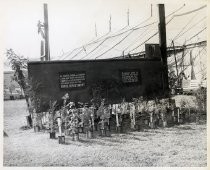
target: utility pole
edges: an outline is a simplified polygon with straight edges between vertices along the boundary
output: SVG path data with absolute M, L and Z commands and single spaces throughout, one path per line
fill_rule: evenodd
M 177 75 L 178 77 L 178 68 L 177 64 L 176 53 L 174 43 L 173 39 L 172 41 L 174 52 L 175 63 L 176 67 Z
M 49 33 L 48 18 L 48 11 L 47 4 L 44 4 L 44 25 L 45 39 L 45 61 L 49 61 L 50 60 L 50 56 L 49 43 Z
M 186 47 L 184 43 L 183 48 L 182 56 L 180 65 L 181 67 L 181 72 L 184 71 L 184 61 L 185 51 Z
M 164 90 L 166 93 L 166 95 L 169 95 L 169 89 L 168 76 L 168 72 L 167 55 L 167 49 L 166 36 L 166 32 L 165 15 L 165 9 L 164 4 L 158 4 L 159 12 L 159 42 L 161 54 L 163 66 L 163 80 Z
M 40 50 L 41 56 L 41 61 L 44 61 L 44 56 L 45 58 L 44 51 L 44 42 L 45 41 L 41 40 L 41 52 Z

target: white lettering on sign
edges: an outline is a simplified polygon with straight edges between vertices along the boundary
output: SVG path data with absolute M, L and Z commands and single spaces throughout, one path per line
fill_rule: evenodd
M 60 88 L 64 89 L 69 88 L 73 88 L 84 87 L 85 85 L 85 75 L 86 77 L 85 73 L 81 73 L 82 72 L 78 73 L 60 73 L 59 78 L 60 76 Z
M 139 81 L 139 72 L 137 71 L 124 71 L 122 72 L 121 73 L 122 82 L 124 83 L 138 83 Z

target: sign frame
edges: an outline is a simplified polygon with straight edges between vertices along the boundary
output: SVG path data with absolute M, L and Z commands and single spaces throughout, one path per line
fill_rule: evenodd
M 119 69 L 119 77 L 121 82 L 123 86 L 135 86 L 142 85 L 142 80 L 141 69 Z M 122 73 L 125 72 L 138 72 L 138 82 L 132 82 L 124 83 L 122 80 Z
M 86 71 L 66 71 L 64 72 L 58 72 L 58 80 L 59 84 L 58 82 L 59 89 L 63 91 L 68 90 L 77 90 L 82 89 L 87 87 L 87 81 L 86 77 L 87 79 Z M 70 75 L 71 74 L 80 74 L 83 73 L 85 74 L 84 78 L 85 76 L 84 84 L 86 85 L 79 87 L 75 87 L 61 88 L 60 75 L 63 74 L 63 75 L 66 74 Z

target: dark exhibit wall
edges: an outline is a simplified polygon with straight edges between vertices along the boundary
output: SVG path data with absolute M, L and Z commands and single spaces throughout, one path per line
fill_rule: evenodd
M 162 65 L 160 59 L 122 59 L 116 60 L 111 59 L 107 60 L 97 60 L 75 61 L 60 61 L 38 62 L 28 62 L 28 68 L 29 76 L 32 80 L 34 85 L 38 82 L 42 84 L 41 85 L 36 92 L 36 95 L 42 98 L 45 102 L 49 102 L 49 100 L 58 100 L 67 92 L 69 92 L 71 101 L 82 102 L 88 102 L 95 96 L 106 98 L 111 103 L 120 102 L 124 96 L 126 100 L 130 100 L 134 97 L 153 95 L 162 91 Z

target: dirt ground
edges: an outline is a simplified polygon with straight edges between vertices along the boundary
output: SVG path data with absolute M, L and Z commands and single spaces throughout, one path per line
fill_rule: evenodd
M 35 133 L 32 129 L 26 130 L 21 130 L 20 127 L 26 125 L 26 120 L 25 116 L 27 115 L 25 100 L 18 100 L 14 101 L 4 101 L 4 129 L 10 137 L 4 137 L 4 141 L 3 166 L 68 166 L 79 167 L 83 166 L 118 167 L 141 167 L 150 166 L 191 167 L 207 167 L 207 139 L 206 124 L 197 125 L 193 123 L 176 126 L 169 128 L 150 129 L 140 132 L 133 132 L 122 134 L 112 134 L 111 137 L 97 137 L 93 139 L 87 139 L 83 136 L 81 136 L 81 140 L 77 142 L 72 141 L 67 137 L 65 145 L 59 144 L 57 139 L 49 139 L 49 134 L 42 132 Z

